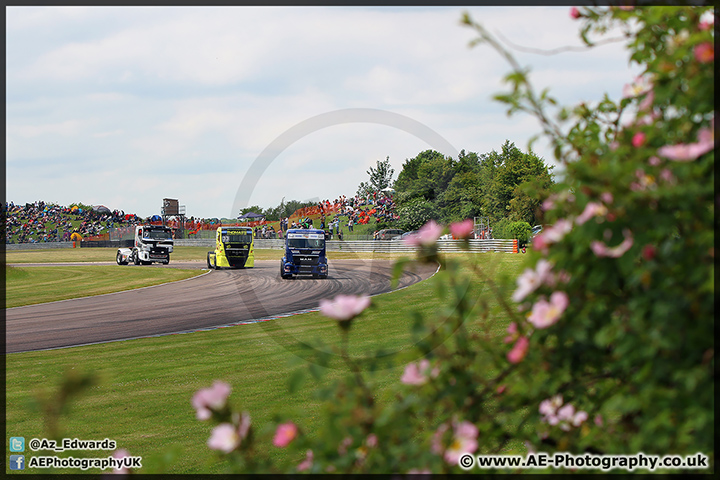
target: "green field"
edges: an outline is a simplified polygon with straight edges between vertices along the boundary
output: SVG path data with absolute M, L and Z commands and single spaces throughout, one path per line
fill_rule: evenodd
M 234 386 L 230 401 L 234 407 L 248 411 L 252 416 L 254 428 L 259 429 L 277 414 L 284 414 L 297 419 L 304 431 L 311 432 L 319 425 L 319 405 L 313 396 L 314 381 L 293 395 L 288 393 L 287 382 L 295 368 L 308 366 L 298 345 L 319 340 L 331 345 L 340 342 L 336 324 L 315 312 L 262 323 L 193 333 L 39 352 L 6 355 L 6 436 L 23 436 L 27 439 L 47 437 L 47 425 L 38 399 L 54 397 L 65 372 L 94 374 L 98 382 L 72 401 L 70 408 L 59 416 L 60 436 L 81 439 L 112 439 L 132 454 L 143 456 L 143 473 L 221 473 L 226 465 L 205 445 L 212 425 L 196 420 L 190 403 L 193 393 L 220 378 Z M 437 310 L 435 281 L 431 279 L 403 290 L 374 297 L 373 306 L 356 321 L 350 335 L 350 353 L 359 357 L 379 348 L 399 353 L 410 349 L 410 315 L 414 311 L 430 315 Z M 481 254 L 464 258 L 479 262 L 496 276 L 518 274 L 523 256 L 501 254 Z M 383 402 L 384 387 L 398 382 L 402 372 L 402 366 L 377 372 L 373 378 Z M 343 373 L 337 361 L 322 380 L 327 383 Z M 507 321 L 500 315 L 490 329 L 501 336 Z M 266 442 L 264 446 L 280 459 L 285 453 Z M 477 292 L 483 288 L 477 280 L 472 288 Z M 96 456 L 86 452 L 75 452 L 75 456 Z M 137 269 L 142 272 L 171 269 Z M 260 438 L 269 439 L 260 430 Z
M 18 250 L 6 251 L 6 263 L 10 264 L 17 263 L 57 263 L 80 262 L 115 262 L 117 248 L 67 248 L 65 249 L 54 249 Z M 213 248 L 205 247 L 175 246 L 170 256 L 171 263 L 181 261 L 191 261 L 195 260 L 205 262 L 207 252 Z M 256 250 L 256 259 L 280 259 L 282 255 L 282 250 Z
M 166 283 L 181 280 L 203 274 L 203 270 L 144 268 L 123 268 L 116 266 L 87 265 L 89 266 L 68 266 L 43 268 L 35 267 L 18 267 L 6 266 L 6 278 L 5 295 L 7 308 L 110 293 Z
M 75 249 L 22 250 L 6 251 L 6 264 L 27 263 L 62 263 L 85 262 L 115 262 L 116 248 L 77 248 Z M 183 261 L 194 261 L 205 262 L 207 252 L 213 248 L 197 246 L 176 246 L 171 254 L 171 263 Z M 408 254 L 394 253 L 364 253 L 336 252 L 328 252 L 330 259 L 377 258 L 398 258 Z M 257 249 L 254 256 L 258 260 L 281 260 L 284 251 L 280 249 Z

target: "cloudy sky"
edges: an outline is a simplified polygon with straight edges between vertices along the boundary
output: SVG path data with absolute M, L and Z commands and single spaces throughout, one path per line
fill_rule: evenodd
M 498 150 L 507 139 L 526 151 L 528 139 L 540 130 L 537 121 L 527 116 L 506 117 L 504 107 L 490 98 L 504 89 L 501 79 L 510 68 L 490 46 L 468 47 L 475 33 L 459 23 L 464 10 L 493 32 L 518 45 L 546 50 L 580 44 L 577 22 L 570 19 L 568 7 L 396 7 L 6 7 L 6 197 L 7 201 L 101 204 L 145 216 L 160 213 L 163 198 L 177 198 L 189 217 L 232 217 L 246 205 L 275 206 L 284 198 L 305 201 L 354 195 L 368 168 L 388 156 L 397 174 L 406 160 L 429 148 L 451 155 L 460 150 L 482 153 Z M 588 50 L 547 56 L 515 50 L 519 62 L 531 67 L 531 78 L 538 89 L 548 86 L 562 104 L 599 100 L 605 91 L 617 99 L 636 73 L 619 43 Z M 535 152 L 553 164 L 552 153 L 545 142 L 537 142 Z

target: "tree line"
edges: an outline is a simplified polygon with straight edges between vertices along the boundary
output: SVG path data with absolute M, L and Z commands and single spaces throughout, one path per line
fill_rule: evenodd
M 548 196 L 555 182 L 549 166 L 533 152 L 523 152 L 510 141 L 506 141 L 499 152 L 494 150 L 485 154 L 460 151 L 457 160 L 433 150 L 423 151 L 415 157 L 406 160 L 393 186 L 396 192 L 395 200 L 400 218 L 398 227 L 413 231 L 432 219 L 446 224 L 476 217 L 486 217 L 492 226 L 496 238 L 516 238 L 517 223 L 527 224 L 527 231 L 533 226 L 543 223 L 542 199 Z
M 394 199 L 399 217 L 395 226 L 408 231 L 417 229 L 430 220 L 448 224 L 475 217 L 486 217 L 492 227 L 495 238 L 518 238 L 526 241 L 532 226 L 544 223 L 541 201 L 549 195 L 555 182 L 551 167 L 533 152 L 523 152 L 507 139 L 500 150 L 482 154 L 462 150 L 456 159 L 433 150 L 423 151 L 413 158 L 406 159 L 395 181 L 389 158 L 379 161 L 367 171 L 369 178 L 358 185 L 357 195 L 362 197 L 391 186 L 395 191 Z M 267 220 L 274 221 L 287 217 L 300 208 L 314 206 L 315 202 L 286 201 L 284 197 L 278 206 L 264 209 L 256 205 L 241 209 L 241 215 L 251 211 L 264 214 Z

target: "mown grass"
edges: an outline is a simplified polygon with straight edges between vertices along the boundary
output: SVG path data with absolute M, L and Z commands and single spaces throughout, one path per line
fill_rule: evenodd
M 122 268 L 115 266 L 84 265 L 41 268 L 33 267 L 18 267 L 6 266 L 5 300 L 7 308 L 104 294 L 133 289 L 185 279 L 202 274 L 202 270 L 142 268 Z
M 117 249 L 113 248 L 78 248 L 72 249 L 23 250 L 6 251 L 6 264 L 35 263 L 65 263 L 88 262 L 114 262 Z M 171 254 L 171 263 L 183 261 L 194 261 L 205 262 L 207 253 L 212 247 L 192 246 L 176 246 Z M 393 259 L 409 255 L 405 253 L 371 253 L 365 252 L 357 253 L 337 251 L 328 252 L 329 260 L 338 259 L 371 258 L 384 259 Z M 255 249 L 255 260 L 280 260 L 284 254 L 282 249 Z
M 43 438 L 45 434 L 43 418 L 33 407 L 37 396 L 51 397 L 66 372 L 93 372 L 99 381 L 85 393 L 73 400 L 71 408 L 60 418 L 64 436 L 83 439 L 112 439 L 132 454 L 143 456 L 143 474 L 163 470 L 168 473 L 220 473 L 225 464 L 205 446 L 212 425 L 195 420 L 190 400 L 198 389 L 210 386 L 214 380 L 220 379 L 233 385 L 231 404 L 251 414 L 256 429 L 280 414 L 296 420 L 306 432 L 313 432 L 320 424 L 320 405 L 312 394 L 319 382 L 309 381 L 304 388 L 292 394 L 288 393 L 287 382 L 296 367 L 307 368 L 308 362 L 298 345 L 319 342 L 336 346 L 340 338 L 336 324 L 315 312 L 262 323 L 194 333 L 40 352 L 7 355 L 6 408 L 7 435 Z M 373 304 L 351 328 L 350 351 L 353 356 L 362 356 L 379 349 L 401 353 L 411 349 L 410 320 L 413 311 L 431 318 L 438 310 L 435 280 L 431 279 L 399 291 L 374 297 Z M 522 257 L 504 254 L 482 254 L 467 257 L 475 260 L 496 278 L 519 273 Z M 376 372 L 373 377 L 380 399 L 391 384 L 396 384 L 402 373 L 402 365 Z M 343 374 L 340 362 L 334 362 L 321 383 L 326 383 Z M 494 318 L 492 330 L 501 335 L 508 321 L 501 316 Z M 272 446 L 261 432 L 265 447 L 280 461 L 285 452 Z M 472 287 L 473 297 L 484 289 L 483 282 L 476 278 Z M 75 452 L 75 456 L 102 456 Z
M 64 248 L 59 249 L 15 250 L 6 251 L 6 263 L 10 264 L 23 263 L 64 263 L 87 262 L 115 262 L 117 248 Z M 170 256 L 171 263 L 179 261 L 205 261 L 207 252 L 212 248 L 204 247 L 176 246 Z M 270 250 L 259 251 L 261 255 L 270 255 Z

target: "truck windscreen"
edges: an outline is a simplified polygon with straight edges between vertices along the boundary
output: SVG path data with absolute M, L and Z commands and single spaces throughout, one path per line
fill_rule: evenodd
M 252 242 L 252 236 L 248 234 L 232 234 L 228 235 L 222 235 L 222 239 L 223 243 L 241 243 L 248 244 Z
M 296 248 L 307 249 L 307 248 L 318 249 L 324 248 L 325 243 L 324 239 L 295 238 L 294 238 L 288 238 L 288 246 L 292 248 Z
M 172 239 L 171 233 L 167 231 L 161 230 L 144 230 L 144 237 L 153 240 L 167 240 Z

